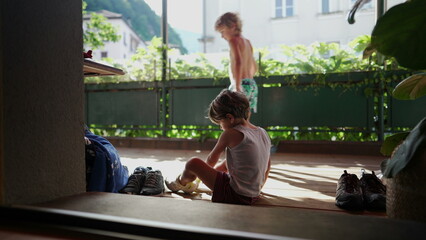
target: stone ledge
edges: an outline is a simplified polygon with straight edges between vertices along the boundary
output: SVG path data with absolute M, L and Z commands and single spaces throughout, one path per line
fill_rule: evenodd
M 322 141 L 281 141 L 275 151 L 281 153 L 303 153 L 326 154 L 336 154 L 359 155 L 363 155 L 382 156 L 380 152 L 381 142 L 344 142 Z M 205 150 L 207 151 L 212 150 L 216 142 L 214 139 L 209 139 L 203 142 L 193 139 L 160 138 L 138 138 L 116 137 L 108 137 L 108 139 L 115 147 L 141 148 L 158 149 L 170 149 L 193 150 Z

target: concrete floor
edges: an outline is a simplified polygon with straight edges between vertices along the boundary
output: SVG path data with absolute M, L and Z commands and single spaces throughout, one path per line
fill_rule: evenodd
M 417 222 L 389 219 L 384 217 L 342 214 L 335 212 L 297 208 L 260 206 L 256 207 L 216 203 L 195 200 L 166 198 L 107 193 L 87 193 L 79 195 L 60 199 L 55 201 L 37 205 L 41 207 L 56 210 L 67 210 L 70 214 L 81 213 L 96 214 L 95 218 L 101 214 L 114 221 L 122 221 L 134 224 L 157 226 L 167 228 L 172 227 L 196 232 L 203 231 L 212 234 L 228 233 L 234 231 L 233 233 L 251 235 L 253 239 L 324 239 L 328 240 L 355 239 L 422 239 L 426 234 L 426 224 Z M 178 237 L 169 236 L 165 238 L 178 239 L 183 239 Z

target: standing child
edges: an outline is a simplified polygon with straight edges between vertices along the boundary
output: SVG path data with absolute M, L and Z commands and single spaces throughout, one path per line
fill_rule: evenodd
M 209 117 L 212 122 L 219 125 L 223 131 L 217 143 L 208 156 L 206 162 L 198 158 L 192 158 L 186 164 L 182 174 L 178 176 L 176 180 L 172 182 L 166 181 L 166 186 L 174 192 L 181 190 L 187 193 L 191 193 L 197 189 L 198 184 L 193 182 L 197 177 L 209 188 L 213 191 L 212 201 L 217 202 L 249 205 L 254 203 L 258 198 L 269 173 L 270 167 L 270 152 L 271 142 L 267 133 L 263 128 L 255 126 L 249 122 L 250 108 L 247 98 L 241 93 L 224 89 L 211 103 L 209 109 Z M 220 163 L 218 161 L 221 155 L 226 149 L 226 160 Z
M 253 49 L 250 41 L 242 36 L 242 24 L 239 16 L 235 13 L 227 12 L 217 19 L 215 24 L 215 28 L 229 44 L 230 50 L 230 79 L 231 83 L 229 89 L 233 91 L 243 92 L 249 100 L 250 104 L 250 108 L 255 114 L 257 111 L 257 107 L 258 87 L 253 77 L 257 70 L 256 64 L 253 57 Z

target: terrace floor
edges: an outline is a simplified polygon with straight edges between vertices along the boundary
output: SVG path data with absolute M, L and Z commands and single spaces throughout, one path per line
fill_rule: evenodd
M 353 173 L 360 174 L 362 168 L 380 174 L 380 162 L 386 158 L 377 156 L 286 153 L 274 153 L 272 157 L 272 166 L 270 176 L 263 190 L 261 200 L 254 206 L 245 206 L 215 203 L 210 202 L 210 192 L 204 185 L 198 193 L 190 195 L 172 193 L 168 190 L 162 197 L 156 197 L 107 193 L 84 193 L 30 206 L 50 212 L 58 212 L 62 214 L 115 222 L 120 224 L 124 223 L 130 225 L 117 225 L 116 231 L 130 229 L 129 226 L 136 226 L 137 233 L 150 238 L 136 238 L 139 239 L 307 239 L 415 239 L 426 235 L 426 223 L 388 218 L 384 212 L 370 212 L 366 211 L 350 212 L 339 209 L 334 204 L 335 191 L 338 179 L 344 170 Z M 150 167 L 161 170 L 165 178 L 174 179 L 182 170 L 187 159 L 193 156 L 205 158 L 209 151 L 132 148 L 117 147 L 123 164 L 132 171 L 139 166 Z M 160 231 L 155 232 L 156 227 L 160 227 Z
M 257 202 L 256 206 L 272 206 L 311 209 L 348 213 L 348 212 L 335 206 L 335 193 L 338 179 L 343 172 L 343 170 L 360 175 L 362 169 L 380 174 L 380 163 L 385 157 L 374 156 L 350 155 L 318 154 L 284 153 L 273 153 L 271 157 L 272 164 L 269 178 L 266 183 L 262 191 L 261 199 Z M 165 178 L 174 180 L 178 174 L 182 171 L 187 160 L 195 155 L 205 160 L 210 151 L 190 150 L 176 150 L 154 149 L 130 148 L 118 148 L 119 153 L 123 164 L 127 166 L 131 172 L 138 166 L 150 167 L 160 170 Z M 163 197 L 182 199 L 209 201 L 211 200 L 210 190 L 202 183 L 199 191 L 191 195 L 170 192 L 167 188 Z M 365 214 L 370 215 L 385 216 L 384 212 L 373 212 L 362 211 L 358 212 L 351 212 L 351 214 Z

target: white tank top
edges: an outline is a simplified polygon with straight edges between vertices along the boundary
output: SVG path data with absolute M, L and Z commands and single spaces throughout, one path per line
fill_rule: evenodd
M 270 156 L 271 141 L 266 131 L 260 127 L 253 129 L 239 125 L 233 128 L 241 132 L 244 136 L 242 141 L 235 147 L 226 149 L 226 157 L 228 170 L 230 177 L 230 185 L 235 192 L 241 195 L 249 197 L 255 197 L 259 196 L 262 187 L 265 181 L 265 174 L 267 169 Z

